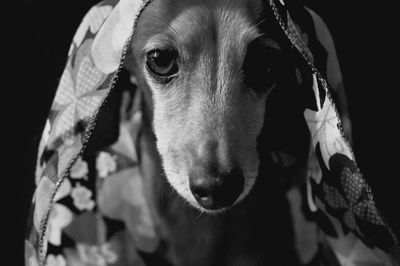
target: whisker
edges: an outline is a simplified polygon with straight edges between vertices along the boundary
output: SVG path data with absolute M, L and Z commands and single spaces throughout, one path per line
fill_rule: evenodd
M 201 210 L 198 210 L 199 214 L 194 218 L 198 219 L 205 213 Z
M 267 18 L 265 18 L 261 20 L 257 23 L 256 23 L 255 27 L 259 27 L 262 23 L 266 22 Z

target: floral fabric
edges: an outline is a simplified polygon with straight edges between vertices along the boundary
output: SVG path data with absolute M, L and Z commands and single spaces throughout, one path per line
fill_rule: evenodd
M 152 1 L 128 0 L 104 0 L 90 10 L 84 18 L 73 39 L 69 52 L 69 57 L 60 81 L 39 146 L 36 173 L 36 185 L 25 248 L 26 265 L 35 266 L 94 265 L 98 266 L 115 265 L 147 265 L 141 254 L 155 253 L 162 240 L 156 228 L 156 216 L 152 200 L 145 192 L 135 138 L 140 128 L 140 108 L 125 121 L 122 117 L 117 128 L 112 128 L 117 134 L 117 140 L 109 141 L 106 133 L 104 143 L 97 143 L 95 150 L 85 149 L 90 143 L 100 111 L 105 109 L 104 105 L 116 83 L 117 76 L 124 60 L 126 48 L 141 12 Z M 297 216 L 309 227 L 324 232 L 325 240 L 333 249 L 338 260 L 343 265 L 391 265 L 394 260 L 391 254 L 398 249 L 397 239 L 385 222 L 374 204 L 370 188 L 366 183 L 356 165 L 351 149 L 340 131 L 340 120 L 327 88 L 321 81 L 321 77 L 313 71 L 313 90 L 316 104 L 305 110 L 304 116 L 312 137 L 312 144 L 322 170 L 321 175 L 308 179 L 306 191 L 292 193 L 301 197 L 308 203 L 312 222 L 304 220 L 303 215 Z M 311 53 L 301 40 L 293 23 L 289 20 L 281 24 L 290 41 L 305 55 L 305 59 L 312 62 Z M 286 10 L 283 1 L 269 1 L 271 8 L 280 7 L 275 13 L 278 21 L 282 20 L 281 10 Z M 319 255 L 304 255 L 299 247 L 300 257 L 304 256 L 304 265 L 315 265 Z M 348 264 L 360 258 L 360 251 L 365 257 L 357 264 Z M 347 253 L 342 248 L 351 245 Z
M 276 3 L 270 0 L 270 4 L 278 21 L 293 45 L 298 50 L 312 70 L 313 82 L 312 87 L 315 99 L 315 104 L 305 109 L 304 117 L 310 131 L 312 147 L 311 157 L 316 155 L 322 172 L 314 172 L 315 166 L 311 164 L 307 180 L 308 184 L 307 188 L 310 195 L 308 201 L 311 210 L 325 216 L 325 224 L 320 225 L 322 229 L 326 228 L 326 224 L 329 224 L 329 229 L 325 233 L 336 238 L 341 233 L 348 236 L 339 238 L 342 245 L 356 249 L 358 243 L 359 249 L 363 249 L 363 253 L 359 252 L 360 256 L 347 261 L 344 265 L 366 265 L 371 262 L 380 265 L 390 265 L 399 252 L 399 244 L 396 236 L 386 223 L 376 207 L 371 190 L 362 175 L 357 165 L 349 143 L 344 136 L 341 122 L 338 113 L 331 97 L 327 82 L 320 72 L 315 68 L 313 55 L 300 34 L 289 13 L 286 11 L 287 22 L 283 24 L 281 15 L 279 11 L 284 5 L 283 1 Z M 381 250 L 389 251 L 392 247 L 394 251 L 390 258 L 381 255 Z M 335 249 L 336 255 L 340 258 L 342 263 L 346 260 L 340 249 Z M 358 236 L 358 241 L 354 241 L 354 237 L 348 237 L 354 235 Z M 375 259 L 365 258 L 367 254 Z M 375 235 L 369 232 L 380 232 Z M 336 241 L 330 240 L 331 244 Z

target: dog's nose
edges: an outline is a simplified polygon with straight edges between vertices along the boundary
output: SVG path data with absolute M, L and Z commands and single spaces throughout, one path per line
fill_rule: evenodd
M 220 174 L 214 176 L 206 174 L 202 171 L 192 171 L 189 180 L 190 189 L 196 200 L 203 208 L 211 210 L 219 209 L 225 207 L 231 206 L 236 200 L 242 192 L 244 185 L 244 178 L 242 172 L 238 167 L 228 173 Z

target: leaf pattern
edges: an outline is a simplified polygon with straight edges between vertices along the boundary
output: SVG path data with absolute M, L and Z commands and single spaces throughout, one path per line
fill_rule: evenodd
M 317 81 L 314 73 L 314 83 L 313 85 L 317 103 L 318 111 L 314 111 L 310 109 L 306 109 L 304 113 L 305 118 L 311 133 L 311 138 L 314 149 L 319 142 L 324 163 L 329 169 L 329 159 L 333 154 L 340 153 L 347 155 L 350 158 L 354 159 L 350 148 L 343 138 L 339 129 L 338 130 L 339 119 L 335 111 L 334 106 L 330 99 L 327 96 L 323 102 L 323 106 L 320 106 L 319 95 L 319 89 Z
M 352 231 L 362 239 L 367 241 L 366 237 L 369 238 L 361 228 L 361 222 L 384 227 L 385 225 L 374 204 L 369 197 L 366 190 L 367 185 L 359 170 L 349 158 L 343 154 L 337 153 L 329 159 L 330 170 L 322 164 L 323 180 L 318 186 L 323 189 L 316 189 L 317 197 L 326 203 L 326 209 L 329 214 L 337 218 L 341 223 L 345 232 Z M 318 148 L 317 157 L 322 158 Z
M 111 13 L 112 9 L 112 7 L 108 5 L 104 5 L 106 6 L 95 6 L 91 8 L 83 20 L 76 33 L 73 39 L 73 41 L 74 45 L 79 46 L 80 46 L 89 28 L 92 33 L 96 33 L 97 32 L 107 16 Z
M 83 160 L 81 156 L 80 156 L 74 165 L 71 169 L 70 173 L 70 177 L 74 179 L 88 179 L 87 175 L 89 172 L 88 166 L 87 162 Z
M 52 245 L 56 245 L 57 246 L 61 245 L 61 237 L 63 228 L 70 224 L 73 219 L 73 215 L 71 211 L 65 206 L 61 204 L 54 204 L 49 220 L 49 225 L 48 240 Z

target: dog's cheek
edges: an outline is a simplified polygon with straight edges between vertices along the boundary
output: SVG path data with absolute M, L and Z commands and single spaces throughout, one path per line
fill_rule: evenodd
M 154 130 L 157 140 L 157 147 L 161 155 L 163 156 L 167 154 L 169 148 L 172 132 L 170 132 L 172 128 L 169 121 L 168 122 L 167 111 L 165 101 L 161 95 L 154 89 L 153 96 L 154 109 L 153 126 Z
M 182 144 L 178 134 L 179 128 L 173 116 L 171 116 L 171 111 L 165 106 L 169 103 L 159 95 L 155 94 L 153 97 L 154 101 L 154 119 L 153 124 L 154 130 L 157 140 L 157 148 L 162 160 L 165 173 L 169 182 L 173 185 L 176 190 L 182 190 L 182 188 L 177 188 L 175 184 L 183 184 L 185 176 L 185 168 L 183 164 Z
M 167 154 L 168 148 L 168 128 L 167 128 L 163 125 L 162 118 L 158 118 L 156 113 L 155 112 L 154 119 L 154 124 L 153 126 L 157 141 L 157 146 L 158 150 L 161 155 L 161 156 L 165 156 Z
M 182 198 L 193 207 L 200 208 L 191 192 L 189 186 L 189 182 L 188 173 L 184 158 L 182 159 L 183 151 L 178 151 L 174 152 L 170 152 L 164 156 L 163 166 L 166 178 L 169 183 L 176 192 Z M 172 154 L 176 152 L 176 155 Z
M 184 141 L 177 131 L 177 128 L 173 124 L 166 122 L 165 118 L 163 115 L 154 121 L 154 130 L 156 135 L 157 141 L 157 147 L 160 154 L 163 157 L 164 161 L 167 161 L 167 157 L 172 167 L 177 168 L 179 167 L 179 162 L 183 160 L 184 155 L 182 150 L 183 144 L 182 142 Z
M 181 164 L 180 160 L 179 160 L 181 156 L 172 150 L 174 144 L 170 136 L 167 131 L 168 131 L 167 127 L 159 124 L 158 131 L 159 133 L 157 139 L 157 147 L 161 157 L 162 164 L 164 171 L 167 180 L 170 184 L 178 193 L 178 194 L 187 198 L 188 185 L 186 181 L 186 177 L 185 168 Z
M 245 184 L 245 193 L 249 191 L 254 183 L 256 178 L 258 174 L 259 162 L 260 162 L 257 147 L 257 139 L 261 131 L 263 126 L 265 113 L 266 95 L 262 95 L 261 97 L 256 97 L 253 95 L 249 95 L 245 108 L 248 110 L 242 110 L 246 115 L 243 122 L 246 130 L 243 131 L 244 135 L 242 136 L 243 142 L 242 140 L 241 155 L 241 165 L 246 179 Z

